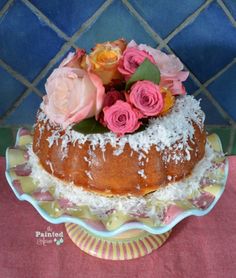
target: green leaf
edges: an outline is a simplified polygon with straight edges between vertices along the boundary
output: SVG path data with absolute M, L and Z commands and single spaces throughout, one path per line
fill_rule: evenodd
M 139 66 L 129 80 L 127 81 L 125 90 L 128 90 L 134 82 L 141 80 L 147 80 L 151 81 L 156 84 L 159 84 L 160 80 L 160 72 L 157 66 L 152 63 L 146 58 L 143 63 L 139 65 Z
M 109 132 L 109 129 L 105 127 L 100 123 L 93 117 L 84 120 L 74 125 L 72 129 L 78 132 L 85 134 L 93 134 Z
M 143 124 L 133 133 L 136 133 L 141 132 L 145 130 L 147 126 Z

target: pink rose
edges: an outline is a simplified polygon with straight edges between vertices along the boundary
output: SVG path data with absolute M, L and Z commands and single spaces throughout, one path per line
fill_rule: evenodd
M 108 128 L 112 131 L 120 136 L 124 135 L 126 133 L 131 133 L 138 129 L 139 128 L 141 123 L 138 121 L 140 118 L 141 114 L 128 103 L 120 100 L 117 100 L 115 104 L 109 107 L 106 107 L 103 109 L 104 113 L 104 121 Z
M 59 124 L 66 128 L 70 124 L 82 121 L 83 119 L 91 117 L 95 115 L 97 117 L 102 108 L 105 95 L 105 90 L 99 77 L 93 74 L 77 68 L 62 67 L 54 70 L 48 79 L 45 86 L 47 93 L 47 95 L 43 97 L 44 100 L 42 108 L 50 120 Z
M 133 40 L 128 43 L 127 48 L 135 48 L 139 50 L 144 51 L 150 55 L 151 55 L 155 62 L 155 64 L 157 64 L 159 59 L 159 56 L 164 52 L 161 52 L 161 51 L 151 47 L 145 44 L 141 44 L 137 45 L 135 41 Z
M 114 89 L 109 90 L 111 91 L 106 92 L 103 104 L 104 109 L 105 107 L 109 107 L 113 105 L 114 105 L 117 100 L 124 100 L 125 102 L 125 94 L 122 92 L 118 91 Z M 106 126 L 106 123 L 104 121 L 104 114 L 102 111 L 99 116 L 99 121 L 102 125 Z
M 144 44 L 137 45 L 133 39 L 127 46 L 127 48 L 135 48 L 141 51 L 145 51 L 147 53 L 152 56 L 160 71 L 162 76 L 174 77 L 183 70 L 183 65 L 179 59 L 179 58 L 172 54 L 169 55 L 159 50 L 158 50 Z M 188 75 L 188 72 L 184 72 L 185 79 L 185 81 Z
M 145 116 L 155 116 L 159 114 L 162 110 L 164 105 L 163 97 L 160 90 L 159 86 L 150 81 L 145 80 L 143 81 L 139 81 L 134 84 L 131 88 L 131 91 L 128 97 L 129 102 L 133 105 Z
M 120 73 L 124 75 L 127 80 L 136 70 L 139 66 L 139 65 L 143 63 L 146 58 L 150 60 L 152 63 L 156 63 L 155 62 L 152 56 L 147 53 L 146 51 L 140 50 L 138 48 L 134 47 L 127 47 L 123 54 L 123 55 L 119 61 L 118 69 Z
M 124 93 L 121 92 L 114 89 L 109 91 L 108 91 L 105 96 L 104 102 L 103 103 L 103 107 L 110 106 L 114 104 L 117 100 L 125 100 L 125 96 Z
M 131 41 L 127 46 L 127 48 L 131 48 L 133 47 L 145 52 L 152 56 L 161 73 L 161 83 L 166 85 L 166 88 L 171 90 L 174 95 L 182 94 L 186 93 L 184 88 L 182 84 L 182 82 L 186 80 L 189 74 L 189 72 L 187 71 L 183 71 L 183 65 L 179 59 L 179 58 L 174 55 L 173 54 L 169 55 L 159 50 L 153 48 L 144 44 L 136 45 L 135 41 Z
M 161 72 L 161 77 L 160 86 L 165 87 L 171 91 L 173 95 L 177 95 L 186 94 L 186 92 L 182 82 L 186 80 L 189 74 L 190 73 L 186 71 L 182 71 L 183 69 L 183 65 L 179 59 L 174 55 L 168 55 L 162 52 L 162 53 L 159 57 L 159 61 L 157 64 Z

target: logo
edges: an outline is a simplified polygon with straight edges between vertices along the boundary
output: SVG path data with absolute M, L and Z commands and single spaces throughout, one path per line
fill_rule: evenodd
M 54 232 L 51 226 L 48 226 L 46 230 L 47 231 L 35 231 L 36 244 L 42 246 L 46 246 L 49 244 L 54 244 L 58 246 L 59 246 L 64 243 L 64 238 L 63 231 L 59 232 Z

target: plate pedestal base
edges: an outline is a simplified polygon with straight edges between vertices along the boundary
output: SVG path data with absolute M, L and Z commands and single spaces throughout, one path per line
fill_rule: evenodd
M 137 230 L 131 230 L 114 237 L 110 238 L 106 238 L 95 236 L 95 235 L 80 227 L 79 225 L 71 223 L 66 223 L 65 226 L 67 232 L 72 241 L 83 251 L 91 255 L 102 259 L 115 260 L 129 260 L 137 258 L 144 256 L 161 247 L 168 238 L 171 232 L 171 230 L 163 234 L 158 235 L 154 235 L 149 233 L 145 231 Z

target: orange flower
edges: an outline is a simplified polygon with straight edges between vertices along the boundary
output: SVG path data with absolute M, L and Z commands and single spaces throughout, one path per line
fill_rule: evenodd
M 111 42 L 106 42 L 101 44 L 97 44 L 94 49 L 86 58 L 86 68 L 96 74 L 102 79 L 104 85 L 105 84 L 109 84 L 112 80 L 117 79 L 122 79 L 122 76 L 117 69 L 119 60 L 126 46 L 126 44 L 125 40 L 121 39 Z
M 171 91 L 164 87 L 161 87 L 161 92 L 163 96 L 164 101 L 164 105 L 162 110 L 160 114 L 161 116 L 162 114 L 162 116 L 167 114 L 168 112 L 173 106 L 175 102 L 175 98 L 172 93 Z

